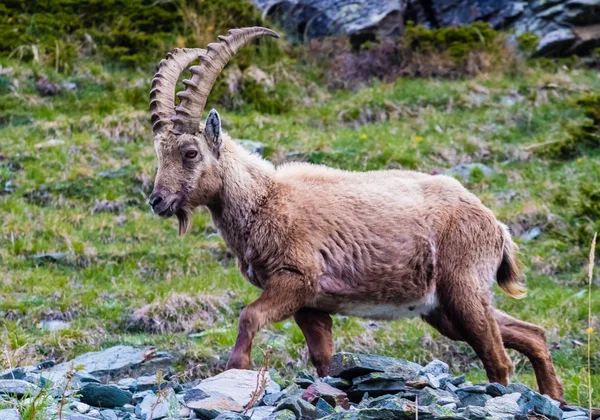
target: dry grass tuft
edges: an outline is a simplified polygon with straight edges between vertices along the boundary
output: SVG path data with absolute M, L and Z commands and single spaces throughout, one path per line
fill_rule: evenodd
M 587 360 L 588 364 L 587 368 L 588 372 L 588 394 L 589 406 L 590 420 L 592 420 L 592 397 L 593 391 L 591 373 L 591 335 L 594 331 L 592 324 L 592 304 L 591 289 L 593 276 L 593 272 L 595 260 L 595 252 L 597 233 L 595 233 L 591 245 L 589 257 L 588 280 L 588 327 L 586 331 L 587 333 Z
M 232 311 L 228 304 L 228 298 L 201 294 L 193 296 L 181 293 L 171 293 L 165 299 L 145 305 L 134 312 L 130 319 L 130 328 L 152 333 L 177 332 L 190 332 L 205 328 L 215 323 L 225 314 L 231 315 Z

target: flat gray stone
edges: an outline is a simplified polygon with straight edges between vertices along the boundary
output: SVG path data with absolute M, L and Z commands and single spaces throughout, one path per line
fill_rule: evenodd
M 192 389 L 187 391 L 184 397 L 184 404 L 202 418 L 213 419 L 222 413 L 227 412 L 241 412 L 244 410 L 242 406 L 229 396 L 213 391 L 209 394 L 199 389 Z
M 444 374 L 448 374 L 450 370 L 448 364 L 442 361 L 438 360 L 434 360 L 421 369 L 420 374 L 423 375 L 430 374 L 436 377 Z
M 247 415 L 252 420 L 263 420 L 269 418 L 270 415 L 274 412 L 275 408 L 276 407 L 260 406 L 258 407 L 253 407 L 252 409 L 248 410 Z
M 252 393 L 256 391 L 258 372 L 252 370 L 230 369 L 218 375 L 204 380 L 193 389 L 199 389 L 211 395 L 215 392 L 233 399 L 236 403 L 243 407 L 247 405 L 250 401 Z M 272 381 L 267 371 L 266 373 L 267 385 L 265 393 L 275 393 L 280 391 L 279 385 Z M 259 398 L 264 396 L 264 392 Z
M 341 352 L 334 354 L 331 360 L 330 372 L 330 376 L 350 379 L 371 373 L 377 372 L 398 373 L 406 375 L 406 377 L 416 377 L 422 367 L 415 363 L 400 359 L 390 357 L 367 354 L 358 354 Z
M 0 380 L 0 395 L 6 395 L 18 398 L 22 398 L 27 395 L 32 396 L 30 395 L 37 394 L 41 389 L 36 385 L 30 383 L 23 380 L 3 379 L 5 380 Z
M 148 358 L 149 350 L 136 348 L 129 346 L 119 345 L 105 350 L 83 354 L 68 362 L 62 363 L 55 366 L 46 371 L 41 373 L 44 378 L 51 381 L 59 386 L 65 381 L 65 375 L 71 370 L 73 366 L 80 366 L 84 367 L 77 374 L 88 374 L 103 381 L 108 381 L 115 377 L 129 374 L 132 372 L 139 374 L 154 373 L 157 368 L 168 366 L 171 360 L 171 356 L 163 352 L 157 352 L 156 357 Z
M 420 405 L 428 406 L 432 404 L 437 404 L 441 406 L 449 404 L 460 404 L 460 399 L 453 393 L 439 389 L 425 388 L 420 391 L 418 398 L 419 404 Z
M 170 406 L 178 407 L 179 404 L 172 389 L 169 389 L 166 396 L 160 398 L 156 395 L 147 395 L 139 405 L 135 409 L 136 415 L 143 420 L 158 420 L 163 419 L 169 416 L 169 410 Z M 154 411 L 152 410 L 154 406 Z
M 519 393 L 510 393 L 499 397 L 493 398 L 485 402 L 485 408 L 492 416 L 501 420 L 508 420 L 513 419 L 516 414 L 520 413 L 520 408 L 517 402 L 522 395 Z
M 26 372 L 21 368 L 13 368 L 15 369 L 10 369 L 0 372 L 0 380 L 3 379 L 12 379 L 21 380 L 25 378 L 26 376 Z
M 21 420 L 21 418 L 17 411 L 14 409 L 0 409 L 0 419 L 3 420 Z

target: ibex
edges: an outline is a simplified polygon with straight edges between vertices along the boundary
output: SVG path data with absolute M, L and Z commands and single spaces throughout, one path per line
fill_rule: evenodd
M 446 337 L 467 342 L 481 359 L 490 381 L 506 385 L 513 366 L 504 347 L 515 349 L 531 360 L 541 393 L 564 402 L 562 386 L 555 375 L 543 328 L 511 317 L 493 307 L 491 287 L 494 279 L 505 292 L 517 298 L 523 293 L 523 276 L 515 256 L 516 248 L 507 229 L 479 199 L 451 177 L 400 170 L 353 172 L 304 163 L 290 163 L 278 167 L 243 149 L 222 132 L 220 115 L 212 109 L 203 123 L 201 118 L 211 87 L 228 61 L 242 46 L 262 36 L 279 37 L 269 29 L 257 27 L 232 30 L 205 49 L 176 49 L 160 62 L 151 86 L 150 103 L 158 170 L 149 202 L 154 212 L 162 217 L 178 216 L 180 235 L 188 232 L 193 209 L 205 205 L 228 247 L 236 257 L 242 274 L 263 293 L 241 312 L 237 339 L 226 368 L 249 368 L 253 337 L 264 326 L 293 316 L 305 336 L 310 357 L 320 377 L 328 375 L 333 350 L 331 313 L 388 320 L 418 315 Z M 185 80 L 178 107 L 174 104 L 174 92 L 179 75 L 196 59 L 200 64 L 190 67 L 191 79 Z

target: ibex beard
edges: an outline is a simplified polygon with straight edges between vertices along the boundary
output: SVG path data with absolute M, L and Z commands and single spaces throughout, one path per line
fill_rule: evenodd
M 277 168 L 260 157 L 247 152 L 222 132 L 220 115 L 213 109 L 203 123 L 201 118 L 211 87 L 229 59 L 246 43 L 263 36 L 277 37 L 275 31 L 259 27 L 234 30 L 206 49 L 176 49 L 161 62 L 152 84 L 150 100 L 158 170 L 150 202 L 154 212 L 163 217 L 178 216 L 180 235 L 188 231 L 194 208 L 205 205 L 246 279 L 262 290 L 261 296 L 240 313 L 238 337 L 227 366 L 231 368 L 249 368 L 252 342 L 256 333 L 267 324 L 294 317 L 306 339 L 310 357 L 320 376 L 327 376 L 333 349 L 331 313 L 379 319 L 395 319 L 418 315 L 448 338 L 467 342 L 481 359 L 490 381 L 507 385 L 513 365 L 504 348 L 516 349 L 531 360 L 541 392 L 564 403 L 563 388 L 555 375 L 543 328 L 511 317 L 493 307 L 492 285 L 494 281 L 509 295 L 520 298 L 524 293 L 523 275 L 516 258 L 516 248 L 506 227 L 497 221 L 493 213 L 455 179 L 441 175 L 433 176 L 411 171 L 392 170 L 357 173 L 303 163 L 287 164 Z M 174 106 L 174 92 L 178 77 L 194 60 L 200 63 L 190 68 L 192 78 L 183 82 L 187 88 L 178 94 L 181 104 Z

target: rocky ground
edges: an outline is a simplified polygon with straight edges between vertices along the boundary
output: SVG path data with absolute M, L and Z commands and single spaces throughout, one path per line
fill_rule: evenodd
M 590 418 L 588 409 L 573 406 L 559 407 L 559 403 L 518 382 L 506 387 L 496 383 L 473 384 L 461 376 L 451 375 L 447 364 L 437 359 L 424 366 L 401 359 L 366 354 L 336 353 L 332 359 L 331 376 L 318 380 L 308 373 L 301 373 L 290 383 L 280 380 L 275 370 L 230 370 L 209 378 L 188 382 L 184 375 L 173 375 L 168 368 L 172 361 L 169 354 L 152 348 L 140 349 L 128 346 L 117 346 L 102 351 L 84 354 L 68 362 L 58 364 L 48 361 L 32 366 L 14 368 L 0 373 L 0 408 L 0 420 L 26 420 L 57 419 L 72 420 L 103 419 L 107 420 L 128 419 L 156 420 L 163 419 L 210 419 L 229 420 L 356 419 L 497 419 L 501 420 L 535 418 L 554 420 L 584 420 Z

